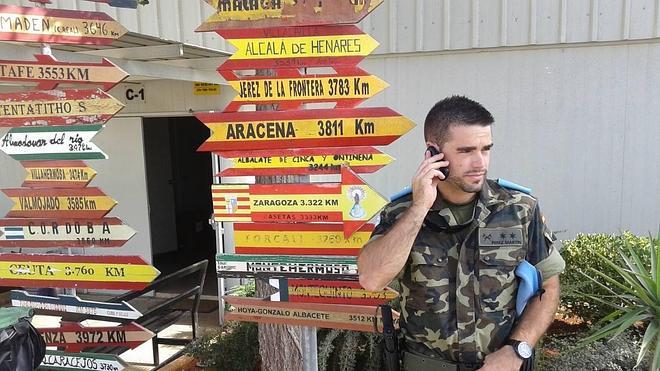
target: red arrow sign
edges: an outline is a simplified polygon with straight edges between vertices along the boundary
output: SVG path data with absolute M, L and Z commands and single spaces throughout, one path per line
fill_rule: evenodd
M 52 43 L 59 44 L 80 44 L 109 45 L 128 31 L 113 19 L 104 13 L 96 12 L 23 7 L 8 5 L 0 5 L 0 40 L 7 41 Z
M 38 328 L 39 332 L 48 346 L 61 347 L 67 352 L 79 352 L 85 349 L 100 346 L 117 346 L 126 347 L 133 349 L 152 338 L 156 334 L 136 323 L 132 323 L 124 325 L 105 327 L 87 327 L 75 322 L 61 322 L 61 326 L 57 328 Z
M 271 300 L 306 303 L 344 304 L 349 305 L 357 305 L 376 306 L 387 303 L 397 297 L 398 293 L 390 288 L 388 288 L 378 291 L 370 291 L 365 289 L 360 286 L 359 282 L 304 279 L 270 279 L 271 285 L 275 284 L 279 292 L 275 294 L 271 295 Z
M 356 108 L 354 109 L 314 109 L 291 111 L 272 111 L 221 113 L 200 113 L 195 116 L 212 130 L 211 137 L 199 147 L 199 151 L 246 151 L 264 149 L 311 148 L 324 147 L 369 146 L 375 145 L 382 146 L 389 144 L 413 128 L 414 124 L 408 119 L 388 108 Z
M 0 127 L 41 126 L 82 125 L 89 124 L 102 124 L 111 118 L 125 106 L 123 104 L 105 92 L 99 89 L 80 90 L 76 89 L 61 90 L 35 91 L 15 93 L 0 94 Z
M 103 58 L 101 63 L 91 63 L 61 62 L 48 55 L 35 55 L 36 61 L 0 60 L 0 81 L 37 82 L 37 89 L 55 89 L 60 83 L 81 84 L 100 84 L 107 91 L 127 77 L 127 73 L 107 59 Z
M 109 197 L 98 188 L 92 188 L 64 189 L 4 189 L 3 192 L 14 201 L 14 205 L 8 213 L 6 217 L 31 218 L 41 218 L 45 217 L 56 218 L 88 218 L 95 219 L 104 217 L 118 202 Z
M 94 178 L 97 173 L 82 161 L 70 160 L 51 160 L 47 161 L 21 161 L 21 165 L 27 170 L 28 174 L 22 186 L 32 188 L 84 188 Z

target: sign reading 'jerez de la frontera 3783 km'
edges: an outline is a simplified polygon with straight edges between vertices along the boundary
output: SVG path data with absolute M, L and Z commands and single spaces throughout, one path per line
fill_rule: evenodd
M 65 90 L 50 90 L 0 94 L 0 127 L 39 126 L 48 126 L 102 124 L 111 118 L 124 107 L 122 103 L 100 89 L 67 89 Z
M 118 356 L 110 354 L 94 353 L 68 353 L 46 349 L 46 353 L 39 370 L 45 369 L 49 370 L 78 371 L 122 371 L 128 366 Z
M 69 160 L 53 160 L 49 161 L 22 161 L 21 164 L 26 170 L 27 174 L 22 186 L 30 188 L 81 188 L 86 187 L 91 180 L 95 177 L 97 173 L 83 161 Z
M 35 42 L 65 44 L 79 44 L 108 45 L 126 33 L 126 29 L 106 14 L 98 12 L 47 9 L 5 5 L 0 5 L 0 41 Z
M 90 315 L 93 316 L 126 320 L 127 319 L 133 320 L 139 318 L 142 314 L 127 302 L 111 303 L 91 301 L 83 300 L 73 295 L 43 296 L 30 294 L 25 291 L 17 290 L 11 290 L 11 302 L 13 307 L 26 307 L 43 310 Z
M 0 150 L 16 160 L 81 160 L 106 159 L 107 155 L 91 141 L 104 125 L 86 125 L 82 126 L 72 126 L 16 127 L 9 130 L 0 140 Z
M 15 203 L 6 215 L 10 218 L 87 218 L 95 219 L 104 217 L 118 203 L 94 186 L 86 188 L 60 189 L 28 189 L 24 188 L 10 189 L 3 189 L 2 191 Z
M 152 338 L 156 334 L 136 323 L 107 327 L 93 327 L 83 326 L 74 322 L 61 322 L 60 328 L 38 328 L 39 332 L 48 346 L 60 347 L 64 348 L 66 352 L 77 352 L 89 348 L 100 346 L 123 346 L 133 349 Z

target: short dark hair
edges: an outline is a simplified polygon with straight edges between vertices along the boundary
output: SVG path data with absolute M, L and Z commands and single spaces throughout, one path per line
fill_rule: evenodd
M 484 108 L 481 104 L 464 96 L 453 95 L 453 96 L 445 98 L 435 104 L 429 112 L 426 117 L 424 125 L 424 135 L 426 141 L 436 141 L 440 148 L 448 139 L 448 133 L 451 125 L 471 125 L 488 126 L 492 124 L 494 120 L 490 112 Z

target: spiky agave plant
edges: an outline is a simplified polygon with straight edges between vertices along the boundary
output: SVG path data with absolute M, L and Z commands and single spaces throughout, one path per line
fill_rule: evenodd
M 644 261 L 627 240 L 623 239 L 623 246 L 614 246 L 620 259 L 619 264 L 598 253 L 595 255 L 616 272 L 616 276 L 611 276 L 590 267 L 588 273 L 582 273 L 610 294 L 597 296 L 586 293 L 582 293 L 593 300 L 613 307 L 614 311 L 599 321 L 596 325 L 602 325 L 592 334 L 579 342 L 578 346 L 585 346 L 604 338 L 613 338 L 620 335 L 627 329 L 640 321 L 648 324 L 642 342 L 640 351 L 638 355 L 636 367 L 640 364 L 649 350 L 653 349 L 652 370 L 657 370 L 660 365 L 660 284 L 658 280 L 660 273 L 660 231 L 655 239 L 649 235 L 650 262 Z M 599 280 L 605 281 L 613 286 L 622 290 L 624 294 L 618 294 Z

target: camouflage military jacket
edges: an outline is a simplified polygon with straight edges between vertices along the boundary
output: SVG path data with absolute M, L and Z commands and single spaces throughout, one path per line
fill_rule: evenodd
M 550 245 L 549 234 L 542 221 L 534 198 L 526 194 L 503 188 L 493 181 L 488 180 L 476 200 L 473 219 L 466 227 L 459 227 L 448 208 L 432 208 L 414 242 L 407 262 L 399 277 L 401 288 L 401 329 L 408 350 L 424 355 L 462 363 L 481 363 L 486 355 L 500 348 L 513 328 L 515 317 L 515 301 L 518 285 L 513 271 L 520 260 L 527 259 L 532 265 L 548 256 Z M 412 196 L 408 195 L 388 205 L 381 215 L 381 220 L 373 236 L 384 234 L 411 204 Z

